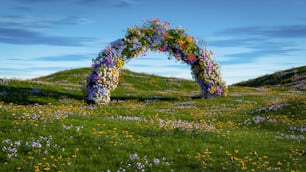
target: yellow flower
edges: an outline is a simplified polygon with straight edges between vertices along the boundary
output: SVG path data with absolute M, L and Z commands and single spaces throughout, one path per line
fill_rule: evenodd
M 116 65 L 117 68 L 122 68 L 120 67 L 124 66 L 125 63 L 123 59 L 118 59 Z
M 217 88 L 218 87 L 214 86 L 210 88 L 209 91 L 212 95 L 213 94 L 216 92 Z
M 74 148 L 75 153 L 76 152 L 79 152 L 79 148 Z
M 112 71 L 114 76 L 118 76 L 119 75 L 119 71 L 118 68 L 114 68 Z
M 241 169 L 243 171 L 247 170 L 247 167 L 246 166 L 242 166 Z
M 179 40 L 178 43 L 179 46 L 183 48 L 185 47 L 185 42 L 181 40 Z
M 236 154 L 240 151 L 236 149 L 234 151 Z
M 191 36 L 187 36 L 186 39 L 187 42 L 189 43 L 193 43 L 193 38 Z
M 103 135 L 108 133 L 104 131 L 100 131 L 99 130 L 98 135 Z
M 129 32 L 131 33 L 135 31 L 134 30 L 133 28 L 129 28 L 128 31 Z
M 44 170 L 45 171 L 49 171 L 51 169 L 49 167 L 45 167 Z

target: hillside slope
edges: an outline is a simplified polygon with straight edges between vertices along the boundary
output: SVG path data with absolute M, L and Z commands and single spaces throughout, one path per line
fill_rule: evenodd
M 233 85 L 240 86 L 256 87 L 267 86 L 280 86 L 278 85 L 287 86 L 291 86 L 303 89 L 305 89 L 306 73 L 306 66 L 302 66 L 300 67 L 294 68 L 282 71 L 277 72 L 272 74 L 264 75 L 264 76 L 253 79 L 235 84 Z
M 0 88 L 1 92 L 0 96 L 0 100 L 8 103 L 25 104 L 32 104 L 36 103 L 43 104 L 51 103 L 55 104 L 59 104 L 63 101 L 68 98 L 71 100 L 79 101 L 83 101 L 83 94 L 82 89 L 84 88 L 88 75 L 90 72 L 90 68 L 78 68 L 80 69 L 65 70 L 46 76 L 24 81 L 20 80 L 10 80 L 4 84 L 0 84 Z M 200 95 L 200 88 L 192 81 L 182 79 L 161 77 L 152 75 L 132 72 L 128 70 L 121 70 L 120 81 L 117 88 L 111 93 L 112 99 L 119 100 L 133 99 L 144 100 L 157 98 L 167 100 L 191 98 Z

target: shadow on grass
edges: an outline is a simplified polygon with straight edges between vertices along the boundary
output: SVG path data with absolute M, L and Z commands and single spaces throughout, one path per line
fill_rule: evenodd
M 8 86 L 6 86 L 0 85 L 0 101 L 2 101 L 5 103 L 10 103 L 23 105 L 36 104 L 46 104 L 50 103 L 55 104 L 61 104 L 60 99 L 66 98 L 71 99 L 79 100 L 83 100 L 83 97 L 80 95 L 65 93 L 58 91 L 51 90 L 45 89 L 39 89 L 22 87 Z
M 149 103 L 149 102 L 166 101 L 179 101 L 190 100 L 201 99 L 203 98 L 199 95 L 195 95 L 193 96 L 172 96 L 174 97 L 168 96 L 158 96 L 146 97 L 128 96 L 112 96 L 111 99 L 113 101 L 121 101 L 132 100 L 136 100 L 140 102 L 144 102 Z
M 66 93 L 61 91 L 57 91 L 48 89 L 40 89 L 24 87 L 14 86 L 0 85 L 0 101 L 3 101 L 5 103 L 10 103 L 22 105 L 41 104 L 43 105 L 51 103 L 54 104 L 62 104 L 61 99 L 71 99 L 79 101 L 83 101 L 85 99 L 81 93 L 79 94 Z M 141 102 L 146 102 L 146 103 L 162 101 L 184 101 L 198 99 L 202 99 L 201 95 L 177 96 L 134 96 L 122 95 L 120 96 L 112 96 L 111 98 L 114 102 L 118 101 L 122 101 L 135 100 Z

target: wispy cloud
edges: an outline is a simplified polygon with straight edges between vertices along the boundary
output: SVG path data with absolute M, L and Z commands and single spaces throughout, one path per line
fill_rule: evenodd
M 128 7 L 132 4 L 129 2 L 124 0 L 120 0 L 120 1 L 115 3 L 114 6 L 119 8 L 123 8 Z
M 33 45 L 37 44 L 44 45 L 66 46 L 85 46 L 89 45 L 86 43 L 93 41 L 97 41 L 93 38 L 85 37 L 73 37 L 57 36 L 47 35 L 40 32 L 25 29 L 9 28 L 0 27 L 0 42 L 3 43 L 14 44 Z
M 108 3 L 108 0 L 78 0 L 77 3 L 77 4 L 86 5 L 95 5 L 99 3 L 101 3 L 105 5 L 109 4 Z
M 10 27 L 17 28 L 48 28 L 48 29 L 57 27 L 61 27 L 69 25 L 81 25 L 90 23 L 90 20 L 86 18 L 82 17 L 72 16 L 68 16 L 63 18 L 55 19 L 49 19 L 51 18 L 45 19 L 30 16 L 18 15 L 7 15 L 5 16 L 0 16 L 0 26 Z
M 55 56 L 51 56 L 39 57 L 32 59 L 36 61 L 36 60 L 41 61 L 50 61 L 54 62 L 58 61 L 56 62 L 63 61 L 80 61 L 84 60 L 89 61 L 94 56 L 86 55 L 75 54 L 71 54 L 69 55 L 65 55 Z
M 216 34 L 229 35 L 235 35 L 254 36 L 258 36 L 266 38 L 268 37 L 271 38 L 271 37 L 276 38 L 305 38 L 306 36 L 306 25 L 298 24 L 294 25 L 290 25 L 270 26 L 253 26 L 243 27 L 231 28 L 216 32 Z
M 54 0 L 15 0 L 17 1 L 25 3 L 46 3 L 54 1 L 52 2 L 56 1 Z
M 283 55 L 289 55 L 290 53 L 294 53 L 304 50 L 299 47 L 298 42 L 291 40 L 301 39 L 306 37 L 306 25 L 288 25 L 284 26 L 263 26 L 259 27 L 255 26 L 241 27 L 224 29 L 215 33 L 222 37 L 226 37 L 222 39 L 211 40 L 210 45 L 217 47 L 243 48 L 247 48 L 249 50 L 244 52 L 230 53 L 224 55 L 232 58 L 231 62 L 244 63 L 249 63 L 253 61 L 257 58 L 272 55 L 282 56 Z
M 238 46 L 251 47 L 258 44 L 259 43 L 265 41 L 265 39 L 259 38 L 227 38 L 228 39 L 223 39 L 213 40 L 209 41 L 209 45 L 211 46 L 224 47 L 236 47 Z
M 227 54 L 226 56 L 231 57 L 232 57 L 234 61 L 236 57 L 237 62 L 251 62 L 258 57 L 261 57 L 269 55 L 277 55 L 281 56 L 282 55 L 286 55 L 291 52 L 297 51 L 300 49 L 292 48 L 290 49 L 284 49 L 266 50 L 258 50 L 246 52 L 240 53 Z
M 129 7 L 134 4 L 135 4 L 134 1 L 128 0 L 110 1 L 112 0 L 79 0 L 78 3 L 78 4 L 90 6 L 96 5 L 95 6 L 99 5 L 99 7 L 110 7 L 114 6 L 112 7 L 123 8 Z

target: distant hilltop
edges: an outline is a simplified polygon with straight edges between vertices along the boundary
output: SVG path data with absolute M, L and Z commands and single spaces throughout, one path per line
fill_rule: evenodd
M 253 79 L 252 79 L 234 84 L 236 86 L 244 86 L 253 87 L 272 86 L 290 86 L 305 89 L 306 71 L 306 66 L 302 66 L 300 67 L 292 68 L 287 70 L 279 71 L 275 73 L 271 74 L 269 74 Z

